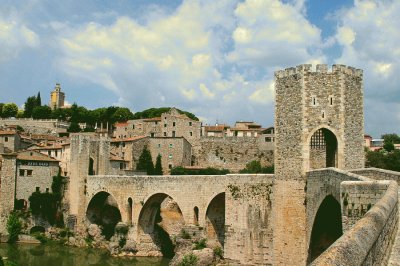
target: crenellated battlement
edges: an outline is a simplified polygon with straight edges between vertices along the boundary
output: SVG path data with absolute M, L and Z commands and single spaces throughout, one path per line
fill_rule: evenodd
M 281 78 L 288 77 L 297 74 L 305 75 L 303 74 L 308 73 L 324 73 L 329 74 L 342 73 L 344 74 L 362 78 L 363 76 L 363 72 L 361 69 L 357 69 L 353 67 L 337 64 L 332 65 L 332 66 L 331 70 L 328 69 L 328 65 L 324 64 L 317 64 L 314 72 L 313 68 L 312 70 L 312 65 L 310 64 L 304 64 L 294 67 L 287 68 L 284 70 L 279 70 L 275 72 L 275 77 L 277 78 Z

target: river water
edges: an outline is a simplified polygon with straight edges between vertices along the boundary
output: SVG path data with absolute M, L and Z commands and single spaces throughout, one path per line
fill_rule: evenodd
M 2 243 L 0 246 L 0 254 L 3 258 L 7 256 L 7 260 L 15 262 L 18 266 L 23 266 L 27 265 L 32 266 L 79 266 L 83 265 L 104 266 L 130 266 L 134 265 L 139 266 L 167 266 L 169 261 L 169 260 L 161 258 L 131 257 L 133 258 L 115 258 L 110 256 L 106 251 L 97 249 L 81 248 L 71 247 L 53 243 L 47 243 L 43 245 L 39 244 L 8 244 Z

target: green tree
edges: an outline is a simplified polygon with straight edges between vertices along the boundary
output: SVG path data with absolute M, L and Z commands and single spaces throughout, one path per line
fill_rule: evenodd
M 37 108 L 37 98 L 35 96 L 32 96 L 28 97 L 24 104 L 24 117 L 30 118 L 31 116 L 32 118 L 33 110 L 36 106 Z
M 398 134 L 392 133 L 390 134 L 386 134 L 382 135 L 383 140 L 384 138 L 384 143 L 390 143 L 388 142 L 395 144 L 400 144 L 400 136 L 396 135 Z
M 152 175 L 154 172 L 154 167 L 151 154 L 149 150 L 148 151 L 147 146 L 145 146 L 143 150 L 141 156 L 140 154 L 139 160 L 137 165 L 136 170 L 141 171 L 147 171 L 145 172 L 149 175 Z
M 52 112 L 50 107 L 45 105 L 43 106 L 37 106 L 33 109 L 32 116 L 35 119 L 47 119 L 51 118 L 51 116 Z
M 154 173 L 156 175 L 163 175 L 162 162 L 161 160 L 162 158 L 161 154 L 159 154 L 156 159 L 156 161 Z
M 15 117 L 17 115 L 18 111 L 18 106 L 14 103 L 5 103 L 2 110 L 2 117 L 7 117 L 5 118 L 11 117 Z
M 4 103 L 0 103 L 0 117 L 4 117 L 2 116 L 2 112 L 4 104 Z
M 20 234 L 22 227 L 22 225 L 16 212 L 11 212 L 9 218 L 8 216 L 7 224 L 6 226 L 9 237 L 8 242 L 11 243 L 15 243 L 18 239 L 18 235 Z
M 391 142 L 384 142 L 383 148 L 387 151 L 390 152 L 394 150 L 395 148 L 393 143 Z
M 42 105 L 41 100 L 40 91 L 39 91 L 36 98 L 36 106 L 41 106 Z
M 133 115 L 131 111 L 127 108 L 118 108 L 112 116 L 112 121 L 119 122 L 121 122 L 129 120 L 133 118 Z
M 170 111 L 171 107 L 162 107 L 158 108 L 151 108 L 144 110 L 140 112 L 137 112 L 134 114 L 132 119 L 138 119 L 149 118 L 160 117 L 162 113 L 164 113 Z M 177 109 L 179 113 L 184 114 L 190 118 L 197 121 L 199 120 L 195 115 L 189 112 L 180 110 L 181 109 Z
M 81 129 L 78 123 L 74 122 L 72 122 L 69 127 L 68 126 L 67 132 L 72 133 L 82 132 L 81 131 Z

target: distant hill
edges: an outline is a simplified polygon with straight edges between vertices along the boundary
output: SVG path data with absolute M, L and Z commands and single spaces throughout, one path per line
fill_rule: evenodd
M 158 108 L 151 108 L 144 110 L 140 112 L 136 112 L 133 116 L 133 119 L 140 119 L 149 118 L 160 117 L 162 113 L 168 112 L 171 108 L 172 107 L 162 107 Z M 199 119 L 193 114 L 189 112 L 180 110 L 180 109 L 175 108 L 177 109 L 179 113 L 187 115 L 190 118 L 194 120 L 199 121 Z

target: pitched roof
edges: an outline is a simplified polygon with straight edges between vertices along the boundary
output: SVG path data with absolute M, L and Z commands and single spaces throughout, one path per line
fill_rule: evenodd
M 111 140 L 112 143 L 121 142 L 130 142 L 138 140 L 145 138 L 147 138 L 147 136 L 137 136 L 129 138 L 125 138 L 115 139 Z
M 224 131 L 225 128 L 228 128 L 228 126 L 224 125 L 219 125 L 215 126 L 205 126 L 205 131 L 210 132 L 220 132 Z
M 23 151 L 18 153 L 17 158 L 18 160 L 33 161 L 40 161 L 55 162 L 59 162 L 59 161 L 55 159 L 41 153 L 34 151 Z
M 0 135 L 12 135 L 16 134 L 16 131 L 12 130 L 0 130 Z

